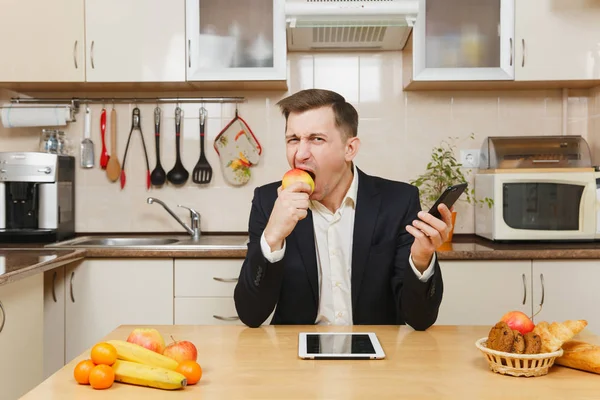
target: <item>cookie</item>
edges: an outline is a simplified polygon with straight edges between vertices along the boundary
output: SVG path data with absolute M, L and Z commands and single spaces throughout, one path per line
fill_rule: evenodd
M 487 347 L 494 350 L 505 352 L 511 352 L 513 347 L 514 339 L 514 335 L 512 331 L 508 325 L 504 322 L 500 321 L 491 329 L 488 336 Z
M 525 342 L 524 337 L 519 331 L 515 330 L 513 330 L 513 334 L 514 338 L 513 346 L 511 352 L 514 353 L 519 354 L 523 354 L 525 350 Z
M 525 349 L 524 354 L 538 354 L 541 352 L 542 344 L 541 337 L 534 332 L 530 332 L 524 335 L 525 345 Z

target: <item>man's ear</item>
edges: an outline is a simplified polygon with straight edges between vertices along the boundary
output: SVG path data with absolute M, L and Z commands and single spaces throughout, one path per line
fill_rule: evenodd
M 360 139 L 357 137 L 353 137 L 349 139 L 348 138 L 346 145 L 346 149 L 345 158 L 347 162 L 352 161 L 355 157 L 357 154 L 360 147 Z

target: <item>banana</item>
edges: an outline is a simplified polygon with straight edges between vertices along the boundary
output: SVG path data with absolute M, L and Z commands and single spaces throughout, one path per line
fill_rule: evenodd
M 118 360 L 112 365 L 115 375 L 115 381 L 125 383 L 141 386 L 170 390 L 181 389 L 187 385 L 187 381 L 184 375 L 178 372 L 154 366 L 147 365 L 128 361 Z
M 171 370 L 175 370 L 179 363 L 173 359 L 136 344 L 121 340 L 109 340 L 108 343 L 112 344 L 117 351 L 117 358 L 122 360 L 135 362 L 147 365 L 159 367 Z

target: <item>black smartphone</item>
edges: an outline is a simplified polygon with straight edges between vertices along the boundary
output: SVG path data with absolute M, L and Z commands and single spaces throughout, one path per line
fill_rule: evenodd
M 468 185 L 467 183 L 460 183 L 462 184 L 453 185 L 447 188 L 437 200 L 428 212 L 436 218 L 441 219 L 441 215 L 438 209 L 438 205 L 444 203 L 449 209 L 454 204 L 466 189 Z

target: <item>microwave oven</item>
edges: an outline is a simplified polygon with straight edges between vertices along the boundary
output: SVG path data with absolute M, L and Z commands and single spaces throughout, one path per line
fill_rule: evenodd
M 475 185 L 478 197 L 494 199 L 492 206 L 478 205 L 475 211 L 475 230 L 477 235 L 493 240 L 503 241 L 516 240 L 593 240 L 599 236 L 600 225 L 597 220 L 598 206 L 597 174 L 593 169 L 589 171 L 565 172 L 492 173 L 488 174 L 476 174 Z
M 600 238 L 599 203 L 599 190 L 600 174 L 591 164 L 591 156 L 588 145 L 580 136 L 560 137 L 489 138 L 482 149 L 480 170 L 475 176 L 475 189 L 477 199 L 489 198 L 493 200 L 492 205 L 477 205 L 475 209 L 475 234 L 496 241 L 585 241 Z

